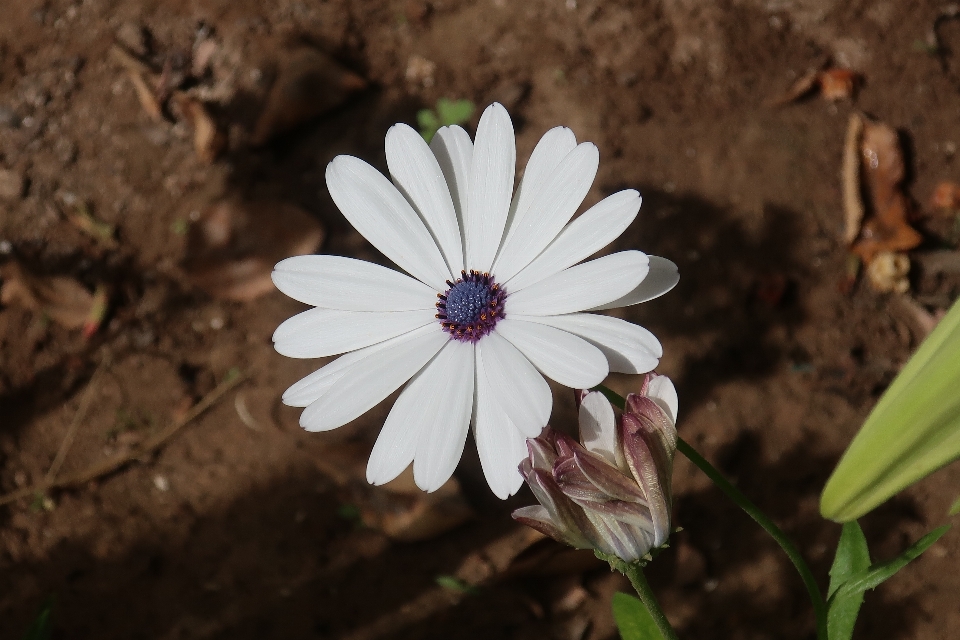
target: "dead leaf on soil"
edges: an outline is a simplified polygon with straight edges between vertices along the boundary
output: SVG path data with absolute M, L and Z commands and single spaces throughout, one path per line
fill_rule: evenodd
M 915 248 L 922 240 L 922 236 L 907 223 L 911 213 L 911 203 L 903 189 L 905 165 L 898 135 L 895 129 L 885 124 L 864 119 L 861 146 L 860 172 L 867 196 L 868 214 L 862 225 L 858 238 L 850 248 L 869 265 L 879 252 L 900 252 Z
M 881 251 L 876 254 L 867 266 L 867 276 L 873 288 L 877 291 L 883 293 L 891 292 L 906 293 L 909 289 L 909 281 L 907 277 L 910 267 L 910 260 L 905 254 L 886 251 Z
M 187 240 L 187 257 L 184 264 L 190 281 L 214 297 L 239 301 L 251 301 L 275 289 L 270 276 L 275 264 L 288 257 L 312 253 L 321 244 L 325 233 L 319 222 L 300 208 L 288 203 L 270 202 L 242 203 L 231 200 L 224 200 L 211 205 L 189 229 Z
M 367 86 L 366 80 L 345 68 L 328 55 L 310 47 L 301 47 L 290 52 L 282 64 L 280 72 L 267 97 L 265 105 L 255 126 L 250 143 L 256 147 L 265 144 L 275 136 L 290 130 L 340 105 L 351 95 Z
M 836 68 L 832 68 L 823 71 L 819 74 L 818 79 L 821 94 L 824 99 L 831 101 L 837 101 L 846 99 L 850 99 L 853 95 L 858 77 L 856 73 L 848 69 Z
M 181 92 L 175 92 L 174 99 L 177 107 L 194 129 L 194 148 L 199 159 L 207 164 L 211 164 L 225 147 L 227 140 L 225 134 L 219 129 L 206 108 L 201 102 Z
M 88 337 L 96 330 L 106 313 L 107 295 L 105 289 L 99 287 L 95 295 L 73 278 L 58 276 L 37 276 L 30 273 L 16 261 L 0 266 L 0 275 L 4 283 L 0 287 L 0 303 L 21 307 L 46 316 L 67 329 L 75 329 L 84 328 L 84 335 Z
M 157 94 L 150 86 L 156 85 L 158 77 L 148 65 L 119 45 L 113 44 L 109 50 L 110 57 L 125 69 L 144 111 L 153 119 L 157 121 L 164 121 L 163 106 Z
M 852 98 L 858 78 L 857 74 L 849 69 L 837 68 L 829 68 L 824 70 L 811 70 L 802 76 L 783 94 L 767 101 L 768 106 L 782 106 L 796 101 L 809 94 L 816 89 L 825 100 L 836 101 Z

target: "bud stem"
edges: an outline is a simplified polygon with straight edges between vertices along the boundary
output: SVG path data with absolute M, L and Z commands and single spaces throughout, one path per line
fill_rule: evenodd
M 710 478 L 709 479 L 768 533 L 779 544 L 796 568 L 807 589 L 815 614 L 818 640 L 827 640 L 827 608 L 823 596 L 809 567 L 796 547 L 786 536 L 779 527 L 691 446 L 682 439 L 678 438 L 677 449 Z M 606 387 L 598 386 L 597 389 L 603 392 L 612 403 L 622 409 L 625 403 L 623 398 Z M 634 584 L 639 593 L 639 588 Z
M 645 577 L 640 563 L 628 563 L 618 557 L 595 551 L 596 555 L 610 564 L 611 568 L 620 572 L 629 579 L 636 592 L 657 626 L 664 640 L 678 640 L 676 633 L 670 624 L 666 616 L 658 604 L 651 588 Z

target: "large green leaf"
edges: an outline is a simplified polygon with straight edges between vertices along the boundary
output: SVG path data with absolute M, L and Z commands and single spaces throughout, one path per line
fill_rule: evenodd
M 821 497 L 821 513 L 827 518 L 840 522 L 851 521 L 866 513 L 899 491 L 960 456 L 960 320 L 960 301 L 958 301 L 914 354 L 878 402 L 829 479 Z
M 654 620 L 644 604 L 636 597 L 623 593 L 618 592 L 613 595 L 612 604 L 614 618 L 621 636 L 622 640 L 664 640 Z
M 844 523 L 834 561 L 830 571 L 830 582 L 828 590 L 828 598 L 832 597 L 844 583 L 870 567 L 870 557 L 866 539 L 857 521 Z M 843 597 L 831 599 L 828 611 L 828 640 L 850 640 L 863 599 L 863 591 L 849 594 Z

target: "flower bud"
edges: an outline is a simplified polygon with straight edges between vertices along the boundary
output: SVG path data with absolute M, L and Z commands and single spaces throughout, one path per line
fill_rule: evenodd
M 513 515 L 515 519 L 571 546 L 592 549 L 632 562 L 640 560 L 652 549 L 666 543 L 670 530 L 672 465 L 677 441 L 675 422 L 678 397 L 668 377 L 646 374 L 640 393 L 627 396 L 625 410 L 618 417 L 605 395 L 596 391 L 578 391 L 580 442 L 547 427 L 539 437 L 527 440 L 529 455 L 520 465 L 521 473 L 541 504 L 518 509 Z

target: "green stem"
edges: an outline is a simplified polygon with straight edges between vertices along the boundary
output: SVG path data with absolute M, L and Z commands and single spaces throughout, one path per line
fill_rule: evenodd
M 808 591 L 816 618 L 818 640 L 827 640 L 827 608 L 822 594 L 810 569 L 797 548 L 786 536 L 779 527 L 692 447 L 682 439 L 678 438 L 677 449 L 710 478 L 711 481 L 756 522 L 778 543 L 796 568 Z M 603 387 L 598 387 L 612 402 L 623 409 L 626 401 L 613 391 Z
M 731 483 L 714 467 L 684 440 L 678 438 L 677 449 L 702 471 L 735 503 L 766 531 L 779 544 L 796 568 L 808 591 L 816 618 L 818 640 L 827 640 L 827 608 L 821 592 L 809 567 L 796 547 L 776 524 Z
M 619 571 L 629 579 L 636 592 L 657 626 L 664 640 L 678 640 L 678 637 L 658 603 L 649 584 L 646 579 L 640 564 L 636 563 L 628 563 L 615 556 L 598 553 L 596 554 L 610 563 L 611 567 Z

